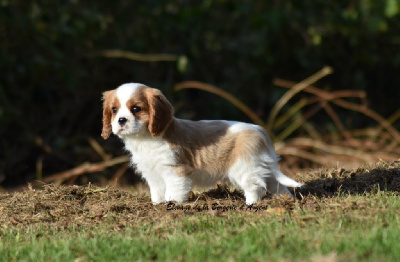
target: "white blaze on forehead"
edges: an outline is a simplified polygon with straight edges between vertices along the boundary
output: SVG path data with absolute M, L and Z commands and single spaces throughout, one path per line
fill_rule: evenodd
M 114 119 L 111 124 L 113 133 L 121 136 L 136 134 L 140 131 L 143 125 L 140 120 L 135 116 L 127 106 L 128 102 L 132 97 L 139 89 L 141 87 L 146 86 L 138 83 L 127 83 L 129 84 L 124 84 L 120 86 L 116 90 L 116 96 L 119 101 L 120 106 L 118 109 L 117 113 L 114 117 Z M 119 124 L 120 118 L 125 120 L 124 124 Z
M 116 116 L 113 122 L 116 128 L 119 128 L 118 119 L 122 118 L 126 118 L 128 122 L 133 121 L 134 117 L 131 112 L 129 108 L 127 108 L 127 103 L 131 98 L 134 93 L 143 85 L 138 83 L 128 83 L 122 85 L 117 88 L 116 95 L 119 101 L 120 107 Z
M 140 87 L 145 85 L 138 83 L 128 83 L 122 85 L 117 88 L 116 95 L 118 98 L 121 104 L 121 105 L 125 104 L 138 89 Z

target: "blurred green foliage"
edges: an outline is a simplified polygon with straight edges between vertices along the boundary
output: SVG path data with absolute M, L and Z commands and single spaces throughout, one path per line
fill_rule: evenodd
M 320 83 L 326 88 L 366 90 L 373 108 L 387 117 L 398 108 L 400 70 L 399 0 L 326 1 L 322 0 L 297 1 L 293 0 L 272 1 L 258 0 L 251 1 L 205 0 L 196 2 L 179 0 L 162 1 L 148 0 L 134 2 L 126 0 L 106 1 L 0 0 L 0 184 L 9 185 L 34 179 L 39 159 L 43 160 L 45 174 L 69 168 L 83 161 L 92 160 L 99 156 L 87 154 L 86 137 L 91 136 L 99 140 L 101 119 L 101 92 L 128 81 L 139 82 L 162 89 L 176 104 L 183 105 L 185 110 L 178 111 L 178 115 L 194 118 L 232 118 L 246 120 L 237 109 L 217 97 L 195 90 L 172 95 L 172 85 L 183 80 L 196 80 L 216 85 L 239 97 L 263 117 L 285 90 L 272 86 L 272 78 L 277 77 L 298 81 L 317 71 L 325 65 L 333 66 L 335 73 Z M 143 62 L 98 56 L 100 51 L 114 49 L 146 54 L 168 53 L 182 56 L 177 62 Z

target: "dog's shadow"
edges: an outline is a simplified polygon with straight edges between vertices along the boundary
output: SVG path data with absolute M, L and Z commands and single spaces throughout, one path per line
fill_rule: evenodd
M 353 170 L 337 169 L 322 171 L 318 174 L 313 174 L 317 179 L 311 179 L 305 183 L 301 188 L 288 188 L 297 199 L 302 199 L 307 196 L 313 196 L 321 198 L 326 197 L 334 197 L 342 194 L 359 195 L 371 193 L 376 193 L 380 191 L 391 192 L 400 195 L 400 162 L 397 161 L 390 165 L 371 168 L 361 168 Z M 211 189 L 205 192 L 198 194 L 191 193 L 189 197 L 189 201 L 217 199 L 221 200 L 244 201 L 244 196 L 242 191 L 238 189 L 234 189 L 224 184 L 218 184 L 216 188 Z M 272 195 L 267 192 L 262 199 L 269 199 Z
M 361 168 L 353 171 L 349 171 L 342 169 L 331 173 L 330 177 L 317 179 L 307 182 L 300 188 L 291 191 L 299 198 L 308 195 L 313 195 L 319 197 L 330 197 L 339 195 L 342 193 L 354 195 L 357 195 L 369 193 L 374 193 L 381 191 L 400 193 L 400 166 L 397 165 L 392 168 L 377 167 L 370 170 Z

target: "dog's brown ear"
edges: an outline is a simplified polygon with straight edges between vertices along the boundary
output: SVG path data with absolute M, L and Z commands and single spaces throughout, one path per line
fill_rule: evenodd
M 113 93 L 113 91 L 107 91 L 103 93 L 103 117 L 102 122 L 103 124 L 101 136 L 105 139 L 106 139 L 110 136 L 112 132 L 111 121 L 111 115 L 112 117 L 111 111 L 111 107 L 110 105 L 111 101 L 111 97 Z
M 150 114 L 148 129 L 149 127 L 150 134 L 154 137 L 159 136 L 162 132 L 166 130 L 168 126 L 172 121 L 174 112 L 172 106 L 163 94 L 157 89 L 152 88 L 148 88 L 145 92 L 146 92 L 147 99 L 149 107 L 149 116 Z

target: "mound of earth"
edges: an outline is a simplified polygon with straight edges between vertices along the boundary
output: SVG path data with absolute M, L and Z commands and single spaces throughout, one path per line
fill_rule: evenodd
M 400 161 L 393 162 L 380 162 L 376 164 L 362 167 L 353 170 L 337 169 L 321 170 L 299 175 L 295 178 L 305 184 L 302 188 L 292 191 L 296 197 L 292 198 L 288 196 L 271 196 L 267 194 L 260 202 L 252 206 L 246 206 L 241 192 L 222 185 L 203 193 L 195 193 L 191 192 L 189 202 L 181 205 L 172 202 L 158 205 L 152 204 L 148 195 L 134 195 L 122 189 L 110 187 L 102 188 L 91 185 L 83 186 L 62 186 L 46 185 L 38 189 L 29 188 L 23 192 L 5 193 L 0 193 L 0 228 L 6 228 L 12 226 L 25 226 L 29 225 L 56 226 L 60 228 L 70 228 L 76 226 L 95 226 L 99 223 L 110 223 L 118 229 L 127 225 L 139 223 L 143 220 L 158 221 L 162 219 L 173 219 L 179 216 L 201 213 L 219 216 L 229 211 L 250 213 L 254 215 L 269 215 L 284 212 L 290 212 L 293 208 L 311 206 L 310 203 L 318 203 L 323 198 L 331 198 L 343 193 L 352 194 L 364 194 L 379 191 L 390 191 L 400 193 Z
M 384 162 L 382 161 L 372 165 L 368 165 L 351 170 L 340 168 L 316 171 L 305 174 L 306 184 L 298 191 L 304 195 L 314 195 L 320 197 L 325 197 L 334 196 L 339 193 L 360 194 L 379 191 L 387 191 L 400 192 L 400 160 L 392 162 Z M 299 180 L 301 180 L 301 176 L 298 176 Z

